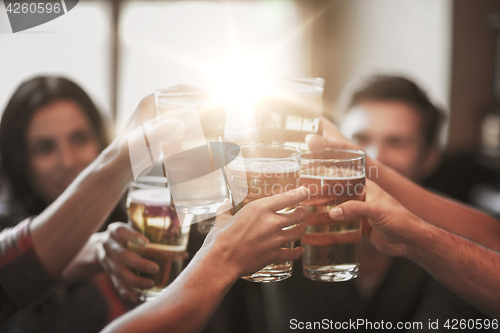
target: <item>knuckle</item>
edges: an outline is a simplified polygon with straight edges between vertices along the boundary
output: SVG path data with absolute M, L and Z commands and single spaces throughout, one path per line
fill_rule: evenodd
M 295 212 L 297 212 L 296 213 L 298 220 L 302 221 L 308 216 L 308 212 L 307 208 L 300 206 L 302 207 L 298 207 Z
M 117 222 L 113 223 L 110 223 L 112 224 L 108 225 L 107 231 L 111 232 L 109 233 L 114 233 L 119 226 L 119 223 L 115 223 Z
M 266 223 L 275 230 L 281 230 L 282 226 L 280 225 L 284 224 L 289 221 L 290 218 L 288 216 L 284 215 L 272 214 L 272 215 L 266 218 Z
M 300 258 L 302 254 L 302 251 L 298 249 L 294 249 L 292 253 L 291 251 L 291 256 L 290 260 L 296 260 Z
M 129 227 L 128 225 L 122 222 L 115 222 L 112 230 L 111 233 L 114 237 L 122 237 L 126 235 L 129 229 L 128 227 Z
M 351 201 L 349 201 L 349 205 L 353 208 L 356 209 L 356 210 L 361 208 L 362 206 L 362 205 L 361 201 L 353 200 Z
M 111 242 L 111 233 L 109 232 L 104 232 L 104 233 L 102 237 L 102 242 L 103 244 L 107 244 Z
M 123 274 L 120 268 L 115 265 L 112 265 L 111 267 L 111 271 L 110 273 L 117 278 L 121 280 L 123 280 Z
M 129 262 L 128 266 L 132 268 L 140 270 L 144 272 L 147 272 L 148 264 L 149 266 L 150 261 L 143 259 L 139 257 L 133 257 L 131 256 L 129 260 Z
M 126 285 L 131 285 L 131 284 L 133 281 L 133 279 L 131 278 L 135 277 L 126 267 L 122 267 L 115 272 L 116 276 Z
M 287 243 L 288 239 L 287 241 L 286 233 L 282 232 L 275 238 L 275 243 L 277 248 L 280 249 L 283 244 Z
M 352 200 L 345 203 L 342 208 L 344 212 L 344 214 L 348 215 L 355 214 L 361 210 L 363 206 L 362 205 L 361 201 Z
M 276 260 L 279 262 L 288 261 L 288 252 L 290 251 L 289 249 L 281 248 L 280 247 L 278 254 L 278 258 Z
M 292 230 L 292 236 L 293 240 L 298 240 L 305 232 L 305 226 L 303 225 L 296 225 Z
M 278 247 L 274 249 L 270 252 L 272 260 L 271 262 L 280 262 L 281 260 L 281 249 L 282 248 Z
M 127 261 L 128 257 L 128 253 L 123 249 L 121 249 L 117 251 L 117 253 L 116 258 L 120 261 L 122 262 Z

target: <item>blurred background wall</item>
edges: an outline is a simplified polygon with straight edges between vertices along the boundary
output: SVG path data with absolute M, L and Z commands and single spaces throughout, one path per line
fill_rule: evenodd
M 9 96 L 22 79 L 41 73 L 58 73 L 71 77 L 89 91 L 102 109 L 115 119 L 118 129 L 142 97 L 158 88 L 180 83 L 204 86 L 209 83 L 213 74 L 208 65 L 226 58 L 234 50 L 260 58 L 268 75 L 319 76 L 325 78 L 325 114 L 334 118 L 337 99 L 343 86 L 359 73 L 379 70 L 407 75 L 427 89 L 434 100 L 450 111 L 448 152 L 476 151 L 481 141 L 481 123 L 484 113 L 494 105 L 493 90 L 493 69 L 496 32 L 488 25 L 487 14 L 500 12 L 500 2 L 495 0 L 333 0 L 193 1 L 157 1 L 82 0 L 74 10 L 56 20 L 20 33 L 11 34 L 4 7 L 0 5 L 0 110 L 4 107 Z M 234 72 L 246 67 L 246 59 L 232 64 Z

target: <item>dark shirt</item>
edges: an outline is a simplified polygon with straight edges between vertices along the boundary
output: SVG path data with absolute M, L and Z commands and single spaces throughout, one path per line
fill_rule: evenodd
M 30 292 L 32 297 L 26 297 L 26 302 L 12 302 L 8 295 L 13 294 L 12 284 L 4 286 L 0 279 L 2 285 L 0 319 L 0 332 L 14 332 L 18 333 L 47 332 L 55 333 L 60 332 L 99 332 L 108 322 L 109 309 L 106 297 L 96 284 L 88 279 L 69 285 L 59 282 L 51 281 L 45 285 L 34 280 L 32 286 L 27 285 L 26 295 Z M 7 195 L 0 195 L 0 230 L 4 229 L 6 233 L 11 226 L 16 226 L 27 214 L 23 206 L 18 204 Z M 124 211 L 118 205 L 100 230 L 105 230 L 108 224 L 115 221 L 126 221 L 127 217 Z M 29 261 L 23 261 L 23 266 L 25 270 L 38 272 L 37 267 L 42 267 Z M 29 277 L 38 278 L 36 274 L 30 273 Z M 29 253 L 35 253 L 32 248 Z M 24 288 L 20 284 L 19 289 Z
M 312 281 L 304 277 L 301 271 L 301 260 L 295 262 L 293 276 L 284 282 L 262 285 L 264 304 L 266 311 L 267 332 L 277 333 L 281 332 L 298 331 L 290 328 L 290 320 L 295 319 L 299 322 L 320 322 L 324 319 L 331 320 L 335 322 L 355 321 L 361 319 L 372 322 L 390 321 L 395 328 L 398 322 L 422 322 L 422 329 L 414 329 L 415 333 L 429 331 L 436 332 L 443 331 L 443 323 L 448 319 L 488 318 L 439 283 L 420 267 L 411 261 L 401 258 L 394 258 L 388 270 L 384 279 L 370 298 L 364 298 L 360 296 L 355 285 L 355 281 L 329 283 Z M 437 319 L 440 323 L 440 330 L 428 330 L 428 323 Z M 357 330 L 370 332 L 375 330 L 365 326 Z M 402 330 L 410 333 L 414 330 Z

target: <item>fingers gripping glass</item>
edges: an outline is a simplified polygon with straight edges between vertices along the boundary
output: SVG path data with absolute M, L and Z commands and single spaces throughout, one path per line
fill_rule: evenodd
M 239 147 L 228 151 L 228 160 L 233 160 L 226 166 L 226 172 L 233 202 L 240 202 L 234 206 L 233 214 L 235 214 L 246 205 L 255 200 L 289 191 L 299 187 L 300 175 L 300 160 L 301 152 L 293 147 L 275 144 L 259 144 Z M 256 282 L 272 282 L 284 280 L 292 275 L 293 261 L 286 261 L 271 264 L 251 275 L 242 278 L 246 280 Z M 291 206 L 279 211 L 279 213 L 291 211 L 297 207 Z M 294 242 L 283 244 L 283 248 L 293 248 Z
M 170 190 L 166 186 L 166 178 L 160 177 L 147 176 L 141 177 L 134 183 L 130 184 L 127 200 L 127 209 L 128 219 L 133 228 L 147 237 L 150 242 L 144 246 L 138 246 L 131 242 L 127 244 L 128 248 L 143 258 L 155 262 L 159 267 L 159 272 L 152 274 L 136 271 L 135 275 L 153 280 L 155 284 L 153 288 L 145 290 L 135 290 L 143 301 L 152 300 L 181 273 L 185 259 L 187 255 L 186 251 L 192 219 L 192 215 L 182 214 L 178 215 L 171 201 Z
M 301 184 L 309 189 L 310 195 L 301 205 L 307 207 L 309 214 L 305 221 L 306 227 L 306 233 L 301 239 L 301 244 L 305 250 L 302 259 L 304 275 L 311 280 L 333 282 L 350 280 L 357 277 L 359 269 L 359 252 L 361 236 L 361 219 L 338 221 L 331 220 L 328 215 L 328 211 L 338 205 L 349 200 L 365 200 L 365 157 L 364 152 L 356 150 L 347 150 L 325 149 L 323 150 L 303 153 L 301 161 Z

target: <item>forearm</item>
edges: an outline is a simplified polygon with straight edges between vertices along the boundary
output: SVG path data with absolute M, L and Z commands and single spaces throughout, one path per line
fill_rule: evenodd
M 64 270 L 62 274 L 63 281 L 66 283 L 71 283 L 91 277 L 96 274 L 104 272 L 103 268 L 99 262 L 97 251 L 97 247 L 103 233 L 94 233 L 80 251 Z
M 273 262 L 297 260 L 303 252 L 303 248 L 289 249 L 281 248 L 282 244 L 297 240 L 305 233 L 305 226 L 301 223 L 307 215 L 307 210 L 303 207 L 297 208 L 293 213 L 282 215 L 275 212 L 305 200 L 309 194 L 306 188 L 301 188 L 273 196 L 257 200 L 245 206 L 233 217 L 229 212 L 231 206 L 228 202 L 220 208 L 216 223 L 206 238 L 202 247 L 185 270 L 153 301 L 142 305 L 109 325 L 104 332 L 201 332 L 230 288 L 239 277 L 250 274 Z M 286 228 L 296 224 L 294 228 Z
M 239 275 L 231 272 L 229 267 L 223 265 L 220 256 L 213 254 L 207 249 L 202 248 L 196 255 L 188 266 L 176 280 L 153 301 L 144 304 L 115 321 L 105 328 L 103 332 L 201 332 L 206 325 L 223 298 Z
M 408 251 L 408 258 L 416 262 L 447 287 L 468 302 L 484 313 L 493 317 L 500 317 L 500 269 L 500 254 L 485 248 L 479 245 L 426 223 L 422 221 L 417 230 L 412 230 L 413 236 L 407 245 Z
M 99 227 L 110 213 L 122 195 L 128 183 L 133 180 L 127 153 L 122 151 L 123 147 L 115 142 L 102 153 L 90 166 L 86 168 L 58 199 L 41 214 L 32 221 L 30 231 L 35 250 L 40 259 L 50 276 L 55 277 L 60 275 L 62 271 L 80 250 L 90 237 Z
M 500 223 L 496 220 L 485 214 L 451 200 L 442 197 L 431 192 L 412 182 L 395 171 L 380 163 L 369 158 L 366 158 L 366 175 L 396 199 L 404 206 L 413 213 L 429 223 L 476 242 L 496 251 L 500 251 Z

